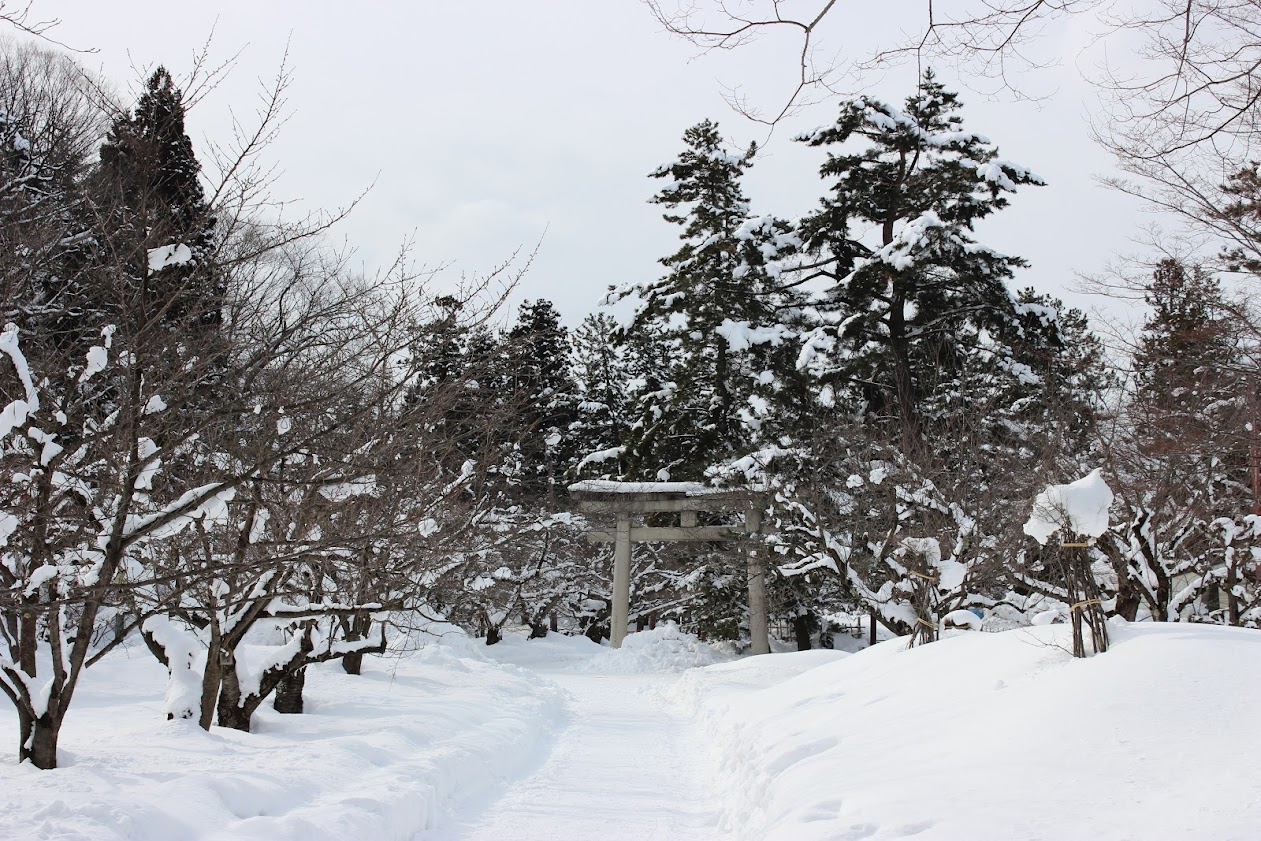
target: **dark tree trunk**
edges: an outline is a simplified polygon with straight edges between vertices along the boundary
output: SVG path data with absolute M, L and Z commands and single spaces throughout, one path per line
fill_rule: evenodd
M 558 632 L 558 617 L 556 611 L 552 610 L 550 614 L 549 621 L 549 630 L 554 633 Z
M 352 675 L 361 675 L 362 666 L 364 657 L 363 652 L 353 652 L 345 655 L 341 658 L 342 666 L 345 673 Z
M 33 676 L 37 675 L 37 665 L 36 654 L 38 647 L 38 625 L 36 613 L 32 610 L 22 612 L 20 620 L 19 661 L 18 667 L 28 675 Z
M 905 303 L 905 294 L 900 285 L 895 281 L 888 322 L 888 341 L 893 360 L 895 394 L 900 424 L 904 456 L 917 460 L 922 446 L 916 392 L 910 359 L 909 339 L 906 334 L 904 307 Z
M 1128 587 L 1126 587 L 1117 593 L 1115 612 L 1116 615 L 1120 616 L 1129 622 L 1134 622 L 1137 616 L 1137 612 L 1141 602 L 1140 596 Z
M 589 639 L 598 644 L 604 639 L 606 635 L 603 628 L 597 623 L 594 623 L 588 627 L 584 633 Z
M 495 626 L 489 626 L 487 630 L 486 639 L 486 646 L 497 644 L 502 638 L 499 628 Z
M 644 631 L 647 627 L 647 616 L 641 615 L 636 618 L 636 632 L 640 632 Z
M 220 726 L 247 732 L 250 728 L 250 714 L 242 708 L 242 696 L 240 684 L 234 668 L 225 668 L 222 673 L 217 705 L 217 722 Z
M 807 613 L 794 617 L 793 622 L 794 632 L 798 651 L 804 651 L 811 650 L 812 646 L 811 635 L 812 624 L 810 615 Z
M 356 615 L 351 620 L 345 636 L 347 642 L 355 642 L 366 638 L 371 629 L 372 621 L 371 616 L 361 615 Z M 360 676 L 365 652 L 360 651 L 347 654 L 342 657 L 342 665 L 345 673 Z
M 44 770 L 57 768 L 57 751 L 61 719 L 48 713 L 37 719 L 32 719 L 27 715 L 19 713 L 21 741 L 19 751 L 19 761 L 29 760 L 35 767 Z
M 218 631 L 212 625 L 212 637 L 207 656 L 203 678 L 200 706 L 199 725 L 205 730 L 209 730 L 213 722 L 225 671 Z M 231 669 L 235 679 L 235 668 L 233 663 Z
M 280 680 L 276 687 L 273 705 L 277 712 L 285 714 L 302 714 L 304 707 L 303 693 L 306 674 L 304 667 L 289 674 Z

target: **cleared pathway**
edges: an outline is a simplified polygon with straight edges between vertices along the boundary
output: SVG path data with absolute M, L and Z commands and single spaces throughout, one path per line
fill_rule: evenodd
M 558 735 L 552 753 L 535 773 L 514 783 L 487 811 L 451 828 L 454 838 L 464 841 L 706 841 L 730 838 L 717 829 L 716 793 L 712 787 L 715 760 L 694 726 L 661 700 L 660 691 L 677 679 L 679 675 L 584 675 L 555 673 L 547 675 L 571 693 L 569 724 Z

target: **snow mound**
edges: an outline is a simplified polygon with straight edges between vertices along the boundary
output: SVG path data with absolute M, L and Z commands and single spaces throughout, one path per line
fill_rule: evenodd
M 1261 730 L 1250 726 L 1261 691 L 1261 633 L 1247 629 L 1163 624 L 1116 625 L 1110 652 L 1086 659 L 1072 659 L 1064 626 L 965 634 L 909 650 L 896 639 L 775 683 L 782 674 L 757 675 L 759 665 L 775 671 L 779 655 L 688 673 L 679 684 L 694 697 L 725 767 L 723 827 L 738 838 L 795 841 L 849 838 L 888 839 L 914 836 L 918 841 L 1071 839 L 1252 839 L 1261 816 L 1261 802 L 1255 794 L 1255 758 L 1261 754 Z
M 577 665 L 575 670 L 589 673 L 632 674 L 679 672 L 694 668 L 713 665 L 734 659 L 734 655 L 702 641 L 694 635 L 683 632 L 674 623 L 665 623 L 655 629 L 629 634 L 624 640 L 621 649 L 605 649 L 602 656 L 593 657 Z
M 1101 469 L 1095 469 L 1090 474 L 1069 484 L 1049 486 L 1036 497 L 1031 517 L 1022 527 L 1025 533 L 1044 545 L 1053 533 L 1063 527 L 1070 533 L 1064 537 L 1069 540 L 1074 536 L 1100 537 L 1109 527 L 1109 509 L 1113 501 L 1113 493 L 1101 476 Z

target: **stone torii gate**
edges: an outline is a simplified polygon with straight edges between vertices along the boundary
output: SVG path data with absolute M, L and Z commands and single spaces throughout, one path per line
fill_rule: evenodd
M 610 542 L 614 544 L 614 581 L 610 639 L 612 647 L 619 648 L 626 634 L 629 617 L 629 590 L 632 544 L 636 541 L 706 541 L 743 540 L 746 544 L 752 654 L 769 653 L 769 646 L 764 559 L 759 551 L 761 542 L 751 537 L 762 533 L 766 494 L 740 489 L 718 489 L 688 482 L 623 482 L 588 480 L 569 485 L 568 491 L 582 513 L 616 515 L 616 531 L 594 530 L 587 534 L 591 542 Z M 697 524 L 697 512 L 732 512 L 743 514 L 743 525 L 701 526 Z M 678 513 L 678 526 L 650 526 L 632 523 L 632 517 L 658 513 Z

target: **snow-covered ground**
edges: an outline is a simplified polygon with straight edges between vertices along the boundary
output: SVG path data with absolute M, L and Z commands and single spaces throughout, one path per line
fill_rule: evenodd
M 368 657 L 361 677 L 346 676 L 335 663 L 321 667 L 308 677 L 305 714 L 280 716 L 265 704 L 255 716 L 255 733 L 247 734 L 216 727 L 208 734 L 189 721 L 165 721 L 161 710 L 167 673 L 141 645 L 119 652 L 88 671 L 63 728 L 58 769 L 47 771 L 0 761 L 0 838 L 169 841 L 223 839 L 318 841 L 325 839 L 411 839 L 418 831 L 444 823 L 541 761 L 563 716 L 563 701 L 556 687 L 531 672 L 486 661 L 471 641 L 457 639 L 396 660 Z M 7 705 L 0 709 L 0 733 L 16 756 L 16 717 Z
M 141 648 L 123 652 L 90 671 L 66 726 L 60 769 L 49 772 L 0 763 L 0 838 L 31 839 L 409 839 L 433 841 L 608 839 L 893 839 L 1253 839 L 1261 819 L 1256 766 L 1261 740 L 1251 714 L 1261 691 L 1261 633 L 1204 626 L 1147 624 L 1115 627 L 1112 651 L 1086 660 L 1072 660 L 1062 625 L 993 633 L 964 632 L 910 652 L 896 639 L 857 654 L 817 650 L 740 659 L 669 628 L 631 636 L 617 653 L 580 638 L 509 639 L 491 649 L 455 638 L 399 660 L 374 660 L 359 679 L 325 667 L 309 678 L 307 715 L 260 714 L 258 732 L 249 735 L 160 720 L 164 673 Z M 15 732 L 7 709 L 0 724 Z
M 714 749 L 722 756 L 725 798 L 722 822 L 739 839 L 854 839 L 1090 839 L 1096 841 L 1131 839 L 1256 839 L 1261 822 L 1260 729 L 1256 725 L 1256 705 L 1261 696 L 1261 632 L 1188 624 L 1115 625 L 1109 653 L 1074 661 L 1065 625 L 959 635 L 913 650 L 897 639 L 782 681 L 768 680 L 769 666 L 752 659 L 688 673 L 678 684 L 677 696 L 706 720 Z

